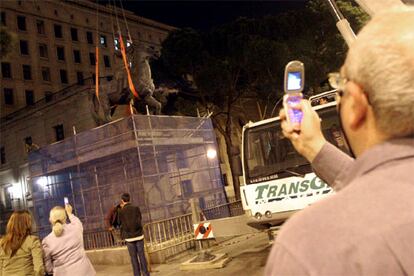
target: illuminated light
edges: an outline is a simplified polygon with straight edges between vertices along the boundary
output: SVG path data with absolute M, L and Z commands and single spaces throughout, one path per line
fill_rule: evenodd
M 217 155 L 217 153 L 215 149 L 208 149 L 207 152 L 207 157 L 210 159 L 214 159 Z
M 41 176 L 43 177 L 38 178 L 36 182 L 37 184 L 43 188 L 45 188 L 47 185 L 48 184 L 47 177 Z
M 14 199 L 18 198 L 19 200 L 22 196 L 22 190 L 20 185 L 19 184 L 15 184 L 7 188 L 9 194 L 11 195 L 13 199 Z

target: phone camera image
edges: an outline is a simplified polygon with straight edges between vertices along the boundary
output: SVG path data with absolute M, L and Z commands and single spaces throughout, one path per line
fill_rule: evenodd
M 301 72 L 288 72 L 287 89 L 288 90 L 299 90 L 301 87 L 302 83 L 302 79 Z
M 69 201 L 67 197 L 64 197 L 64 203 L 65 205 L 69 204 Z

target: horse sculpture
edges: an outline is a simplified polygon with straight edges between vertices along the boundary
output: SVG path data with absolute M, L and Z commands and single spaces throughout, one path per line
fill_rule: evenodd
M 152 114 L 161 115 L 162 103 L 165 104 L 166 94 L 178 92 L 177 90 L 168 88 L 164 86 L 156 88 L 153 81 L 149 61 L 151 54 L 150 49 L 138 50 L 132 45 L 127 48 L 128 61 L 130 62 L 130 70 L 131 76 L 135 89 L 139 96 L 139 99 L 135 99 L 128 85 L 128 77 L 120 56 L 118 55 L 119 60 L 118 65 L 115 69 L 113 79 L 105 83 L 99 85 L 99 100 L 94 93 L 91 93 L 91 112 L 97 125 L 101 125 L 110 122 L 117 106 L 129 104 L 132 100 L 134 109 L 138 109 L 138 102 L 142 101 L 148 106 Z M 153 95 L 157 95 L 161 102 L 156 99 Z M 103 116 L 98 115 L 100 110 L 102 110 Z

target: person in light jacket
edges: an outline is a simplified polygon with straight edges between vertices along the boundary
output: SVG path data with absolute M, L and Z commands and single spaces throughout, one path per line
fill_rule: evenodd
M 72 206 L 66 203 L 65 208 L 58 206 L 54 207 L 50 212 L 50 217 L 49 219 L 53 227 L 52 231 L 42 242 L 44 254 L 44 260 L 47 272 L 51 273 L 55 276 L 73 276 L 77 275 L 88 276 L 95 276 L 96 273 L 90 261 L 86 255 L 83 242 L 83 227 L 81 222 L 72 212 Z M 66 223 L 67 215 L 69 216 L 70 223 Z
M 0 276 L 44 276 L 44 269 L 41 245 L 38 237 L 31 235 L 32 227 L 32 217 L 28 210 L 24 210 L 20 211 L 15 211 L 11 216 L 7 224 L 6 235 L 0 239 Z

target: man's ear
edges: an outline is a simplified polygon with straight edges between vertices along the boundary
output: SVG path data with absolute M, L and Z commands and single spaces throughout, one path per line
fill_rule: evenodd
M 351 106 L 352 114 L 348 114 L 350 117 L 350 125 L 351 129 L 356 130 L 365 122 L 368 111 L 369 105 L 367 96 L 364 92 L 362 88 L 356 83 L 350 82 L 348 86 L 349 97 L 351 101 Z

